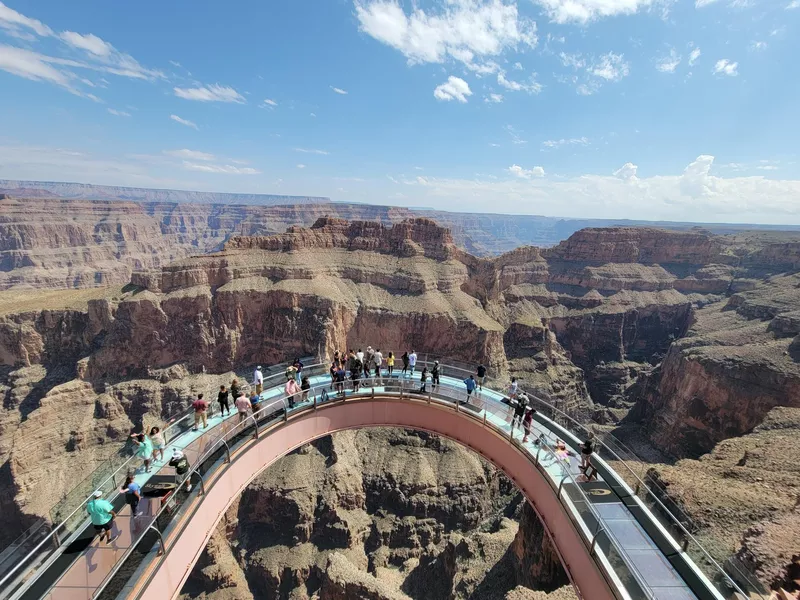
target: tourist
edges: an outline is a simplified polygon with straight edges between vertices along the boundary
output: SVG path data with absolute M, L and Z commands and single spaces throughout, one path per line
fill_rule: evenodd
M 374 356 L 375 352 L 371 346 L 368 346 L 367 351 L 365 354 L 364 367 L 365 365 L 365 375 L 369 375 L 372 370 L 374 362 Z
M 591 459 L 594 452 L 594 444 L 595 446 L 594 437 L 595 437 L 593 432 L 589 432 L 587 437 L 581 447 L 581 463 L 580 470 L 586 472 L 588 468 L 592 466 Z
M 470 400 L 471 394 L 475 389 L 477 384 L 473 375 L 469 375 L 471 376 L 463 381 L 466 386 L 467 394 L 467 402 Z
M 531 431 L 533 418 L 536 411 L 532 407 L 528 406 L 526 410 L 525 415 L 522 421 L 522 424 L 524 432 L 524 436 L 521 442 L 527 442 Z
M 401 374 L 404 376 L 408 373 L 409 366 L 410 360 L 408 352 L 407 351 L 402 355 L 401 359 L 402 359 L 403 366 Z
M 362 363 L 357 353 L 351 371 L 351 378 L 354 392 L 359 392 L 361 374 L 362 368 Z
M 359 348 L 357 352 L 356 353 L 356 357 L 359 359 L 357 360 L 361 361 L 363 365 L 364 357 L 364 352 Z
M 345 396 L 344 388 L 344 384 L 346 377 L 346 371 L 340 366 L 337 370 L 334 377 L 337 395 L 341 396 Z
M 519 389 L 516 377 L 512 377 L 511 382 L 508 388 L 508 395 L 511 400 L 515 400 L 518 394 Z
M 557 458 L 565 462 L 568 471 L 570 467 L 570 456 L 567 450 L 565 442 L 563 440 L 557 439 L 556 443 L 555 452 Z
M 476 371 L 478 384 L 479 386 L 479 391 L 482 391 L 482 387 L 486 380 L 486 374 L 487 370 L 485 366 L 481 363 L 478 367 Z
M 105 536 L 106 543 L 109 544 L 116 540 L 118 535 L 111 536 L 111 532 L 116 514 L 111 503 L 102 498 L 103 494 L 99 489 L 93 493 L 93 497 L 87 504 L 86 508 L 87 512 L 90 516 L 92 525 L 94 526 L 95 532 L 100 534 L 101 542 Z
M 250 397 L 249 401 L 250 403 L 250 408 L 253 415 L 255 416 L 258 411 L 260 407 L 260 395 L 254 392 Z
M 290 379 L 295 379 L 298 371 L 297 370 L 297 366 L 293 363 L 289 365 L 285 371 L 285 377 L 287 380 Z
M 137 434 L 133 433 L 131 437 L 137 446 L 136 454 L 135 455 L 142 459 L 144 467 L 146 473 L 149 473 L 151 470 L 150 466 L 153 452 L 153 448 L 151 440 L 143 433 Z
M 203 429 L 207 429 L 207 412 L 208 404 L 204 399 L 203 394 L 198 394 L 197 399 L 191 404 L 194 409 L 194 426 L 193 431 L 198 431 L 201 421 L 203 425 Z
M 387 365 L 388 375 L 390 379 L 393 375 L 393 371 L 395 359 L 393 353 L 390 351 L 388 354 L 386 361 Z
M 432 389 L 435 391 L 437 387 L 440 383 L 440 367 L 439 362 L 440 361 L 436 360 L 433 366 L 431 371 L 432 381 Z
M 176 448 L 173 451 L 172 458 L 168 464 L 175 469 L 176 477 L 176 487 L 179 487 L 184 481 L 186 485 L 185 488 L 186 492 L 190 492 L 192 490 L 191 479 L 189 475 L 190 466 L 188 460 L 180 449 Z
M 229 393 L 226 386 L 222 385 L 218 394 L 218 403 L 220 404 L 221 414 L 228 413 L 226 414 L 230 415 L 229 398 Z
M 288 404 L 290 409 L 294 408 L 296 397 L 301 391 L 300 387 L 297 382 L 294 378 L 288 378 L 285 387 L 285 392 L 287 396 Z
M 348 355 L 347 366 L 347 370 L 352 376 L 352 372 L 355 370 L 355 366 L 358 359 L 354 351 L 351 348 Z
M 299 357 L 294 359 L 293 365 L 296 370 L 296 379 L 299 384 L 302 379 L 302 372 L 304 366 Z
M 417 362 L 417 355 L 416 353 L 413 349 L 408 358 L 409 360 L 410 373 L 412 377 L 415 371 L 415 367 Z
M 381 376 L 381 368 L 383 361 L 383 355 L 380 349 L 377 349 L 373 355 L 373 361 L 375 369 L 375 376 L 380 379 Z
M 331 381 L 329 389 L 332 390 L 334 385 L 335 379 L 335 375 L 340 366 L 339 359 L 339 355 L 338 351 L 337 351 L 333 360 L 329 368 L 329 373 L 331 377 Z
M 139 516 L 138 507 L 141 497 L 141 486 L 137 483 L 136 483 L 133 475 L 127 475 L 125 485 L 121 488 L 120 492 L 125 494 L 125 500 L 130 507 L 132 516 Z
M 521 426 L 522 420 L 523 419 L 528 402 L 528 397 L 524 394 L 520 394 L 516 400 L 514 408 L 514 414 L 512 418 L 511 426 L 512 432 L 516 424 Z
M 239 424 L 246 420 L 248 413 L 251 408 L 251 404 L 249 400 L 242 391 L 239 395 L 234 401 L 239 417 Z
M 303 402 L 307 401 L 310 388 L 311 388 L 309 377 L 305 376 L 302 379 L 301 385 L 300 387 L 302 391 L 302 400 Z
M 420 381 L 421 385 L 419 393 L 427 393 L 427 388 L 428 370 L 425 366 L 421 372 Z
M 155 426 L 151 428 L 149 436 L 153 447 L 154 460 L 163 460 L 164 456 L 165 438 L 159 427 Z
M 238 380 L 234 378 L 231 383 L 230 390 L 234 403 L 240 394 L 240 390 Z
M 253 384 L 255 385 L 256 393 L 261 394 L 263 390 L 263 383 L 264 379 L 261 366 L 257 366 L 257 367 L 254 373 L 253 380 Z

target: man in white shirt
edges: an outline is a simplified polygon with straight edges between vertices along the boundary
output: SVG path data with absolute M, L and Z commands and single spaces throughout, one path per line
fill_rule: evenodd
M 362 362 L 363 365 L 364 359 L 364 352 L 359 348 L 356 354 L 357 358 Z
M 257 366 L 257 367 L 254 373 L 253 379 L 253 383 L 256 389 L 256 394 L 260 395 L 263 390 L 263 375 L 261 366 Z
M 409 363 L 411 375 L 413 376 L 415 370 L 415 366 L 417 361 L 417 354 L 413 349 L 411 353 L 409 356 Z

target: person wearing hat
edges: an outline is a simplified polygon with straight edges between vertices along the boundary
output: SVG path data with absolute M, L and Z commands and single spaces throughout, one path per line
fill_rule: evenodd
M 432 389 L 435 391 L 437 387 L 440 383 L 440 367 L 439 362 L 440 361 L 436 360 L 433 366 L 431 371 L 432 383 Z
M 257 366 L 254 373 L 253 382 L 255 386 L 256 390 L 256 394 L 261 394 L 263 390 L 263 380 L 264 380 L 261 366 Z
M 102 491 L 96 490 L 87 504 L 86 509 L 96 533 L 99 533 L 101 542 L 106 537 L 106 543 L 109 544 L 116 540 L 118 535 L 112 536 L 111 531 L 113 527 L 116 514 L 111 503 L 104 499 Z
M 172 452 L 172 457 L 168 464 L 175 469 L 176 475 L 176 484 L 178 487 L 185 481 L 186 484 L 185 491 L 190 492 L 192 488 L 190 476 L 188 476 L 190 467 L 188 460 L 180 449 L 176 448 Z

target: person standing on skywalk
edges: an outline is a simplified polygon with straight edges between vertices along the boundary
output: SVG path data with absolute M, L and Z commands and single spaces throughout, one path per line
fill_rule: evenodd
M 111 531 L 114 526 L 114 520 L 116 514 L 111 503 L 102 498 L 103 494 L 99 489 L 93 493 L 92 499 L 87 503 L 86 510 L 90 516 L 91 522 L 96 533 L 99 533 L 101 542 L 106 537 L 106 544 L 109 544 L 118 538 L 118 533 L 112 536 Z
M 261 394 L 263 390 L 263 383 L 264 379 L 261 366 L 257 366 L 253 377 L 253 383 L 256 389 L 256 394 Z

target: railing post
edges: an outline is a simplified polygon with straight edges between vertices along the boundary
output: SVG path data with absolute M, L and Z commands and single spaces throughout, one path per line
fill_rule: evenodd
M 560 497 L 562 489 L 564 482 L 568 479 L 568 475 L 564 475 L 561 480 L 559 484 L 557 496 L 560 500 Z
M 195 471 L 195 472 L 200 480 L 201 491 L 201 495 L 205 496 L 206 491 L 205 490 L 204 480 L 202 476 L 199 472 L 200 471 Z
M 315 393 L 313 401 L 313 407 L 316 412 L 318 405 L 317 399 L 318 397 Z
M 590 555 L 594 555 L 596 543 L 598 537 L 600 533 L 604 532 L 604 527 L 601 527 L 599 523 L 598 524 L 598 529 L 593 536 L 591 541 L 590 548 Z
M 684 535 L 684 538 L 682 544 L 682 550 L 684 553 L 688 551 L 689 542 L 689 538 L 688 537 Z
M 252 419 L 254 423 L 254 439 L 258 439 L 259 435 L 258 426 L 257 420 L 256 420 L 254 415 L 250 415 L 249 418 L 253 418 Z
M 160 546 L 160 550 L 157 556 L 163 556 L 166 551 L 164 540 L 160 530 L 156 527 L 154 522 L 154 524 L 149 525 L 148 529 L 152 529 L 157 534 L 159 541 Z
M 484 408 L 483 421 L 483 426 L 486 427 L 487 421 L 487 412 Z
M 229 463 L 231 462 L 230 450 L 228 445 L 226 441 L 224 439 L 220 440 L 223 442 L 225 448 L 226 454 L 226 462 Z
M 61 543 L 59 539 L 57 534 L 57 530 L 53 530 L 51 534 L 54 543 L 56 547 L 60 547 Z
M 541 445 L 539 445 L 537 449 L 537 452 L 535 456 L 535 464 L 539 465 L 539 458 L 541 451 Z

